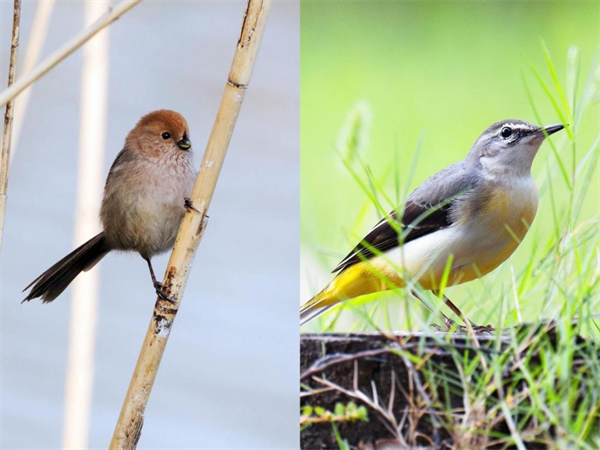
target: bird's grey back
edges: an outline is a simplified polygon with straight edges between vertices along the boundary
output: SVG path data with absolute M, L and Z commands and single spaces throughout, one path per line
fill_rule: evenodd
M 441 202 L 451 199 L 476 187 L 481 180 L 480 173 L 480 165 L 468 159 L 455 163 L 436 173 L 424 181 L 411 193 L 407 200 L 408 202 L 412 202 L 425 207 L 431 207 L 435 206 Z

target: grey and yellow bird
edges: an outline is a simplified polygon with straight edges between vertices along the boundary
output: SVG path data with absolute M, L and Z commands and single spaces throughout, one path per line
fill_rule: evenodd
M 457 285 L 480 277 L 494 270 L 513 253 L 525 236 L 536 214 L 538 203 L 537 187 L 531 175 L 531 166 L 540 146 L 546 137 L 564 128 L 563 124 L 542 127 L 519 120 L 504 120 L 491 125 L 478 138 L 464 159 L 440 171 L 426 180 L 412 192 L 399 212 L 393 211 L 376 225 L 365 237 L 332 271 L 338 274 L 323 290 L 300 308 L 300 322 L 304 324 L 342 301 L 396 287 L 405 287 L 408 277 L 418 282 L 423 289 L 436 292 L 440 286 L 448 261 L 451 261 L 446 286 Z M 452 311 L 476 329 L 491 331 L 491 326 L 479 327 L 466 319 L 459 310 L 448 298 L 443 298 Z M 448 329 L 454 322 L 442 315 Z

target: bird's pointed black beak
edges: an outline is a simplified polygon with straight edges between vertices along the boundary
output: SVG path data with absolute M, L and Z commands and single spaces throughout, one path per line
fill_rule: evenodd
M 544 129 L 544 130 L 548 136 L 553 134 L 563 129 L 564 127 L 565 126 L 561 123 L 559 124 L 558 124 L 547 126 Z
M 181 140 L 177 142 L 177 146 L 181 149 L 184 150 L 188 150 L 191 148 L 192 144 L 188 137 L 184 135 L 182 139 Z

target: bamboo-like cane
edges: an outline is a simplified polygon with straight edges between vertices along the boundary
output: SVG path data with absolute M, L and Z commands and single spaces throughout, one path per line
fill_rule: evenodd
M 101 204 L 103 181 L 103 169 L 107 114 L 109 66 L 109 27 L 101 32 L 82 49 L 83 62 L 80 104 L 81 117 L 80 124 L 77 190 L 77 210 L 75 218 L 75 231 L 74 248 L 100 231 L 97 216 Z M 65 387 L 65 397 L 63 431 L 63 449 L 84 449 L 89 447 L 88 443 L 93 395 L 94 363 L 98 298 L 99 294 L 99 269 L 95 269 L 79 275 L 72 284 L 71 312 L 69 331 L 69 347 Z M 107 4 L 89 1 L 85 3 L 84 25 L 89 25 L 104 13 Z
M 8 173 L 10 158 L 11 141 L 13 118 L 13 110 L 14 102 L 11 101 L 6 103 L 6 108 L 4 120 L 4 126 L 2 138 L 2 146 L 0 160 L 0 251 L 2 246 L 7 199 Z M 21 0 L 14 0 L 12 33 L 8 77 L 8 90 L 13 85 L 16 73 L 20 28 Z
M 100 19 L 89 27 L 85 29 L 50 55 L 30 72 L 20 77 L 18 81 L 0 94 L 0 107 L 4 105 L 44 75 L 79 48 L 100 31 L 112 23 L 143 0 L 125 0 L 113 8 L 110 8 Z
M 156 302 L 151 320 L 109 448 L 113 450 L 134 450 L 140 437 L 146 407 L 153 385 L 183 293 L 192 262 L 206 225 L 206 216 L 244 96 L 249 83 L 272 0 L 249 0 L 233 61 L 221 102 L 209 139 L 194 187 L 191 199 L 195 209 L 189 209 L 182 222 L 167 268 L 163 283 L 166 292 L 176 303 L 171 303 L 158 298 Z

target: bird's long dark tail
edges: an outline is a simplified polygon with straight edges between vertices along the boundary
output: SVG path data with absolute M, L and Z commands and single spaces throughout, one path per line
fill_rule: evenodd
M 59 261 L 43 273 L 25 288 L 24 292 L 32 286 L 31 290 L 23 302 L 31 300 L 40 297 L 44 303 L 51 302 L 63 292 L 68 286 L 82 271 L 86 271 L 90 269 L 106 255 L 112 249 L 108 246 L 104 233 L 100 233 L 79 247 Z

